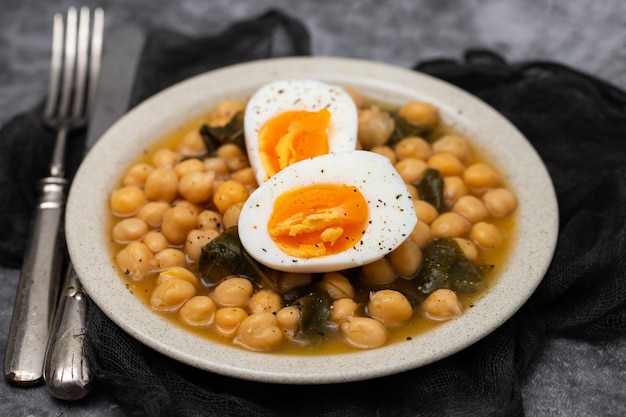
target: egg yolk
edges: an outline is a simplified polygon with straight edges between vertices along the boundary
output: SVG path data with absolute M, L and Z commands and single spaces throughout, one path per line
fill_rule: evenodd
M 287 111 L 271 119 L 262 126 L 259 132 L 259 155 L 268 179 L 282 169 L 296 162 L 312 157 L 327 154 L 329 150 L 327 131 L 331 113 L 325 108 L 317 112 L 299 111 Z
M 267 226 L 270 237 L 282 251 L 291 256 L 302 258 L 322 257 L 343 252 L 353 247 L 360 242 L 369 222 L 369 212 L 366 200 L 358 188 L 354 186 L 339 184 L 315 184 L 292 189 L 282 194 L 275 200 L 273 211 Z

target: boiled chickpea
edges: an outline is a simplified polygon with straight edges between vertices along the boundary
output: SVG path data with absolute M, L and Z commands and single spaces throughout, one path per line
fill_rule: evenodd
M 466 259 L 473 262 L 478 259 L 478 250 L 474 243 L 467 239 L 456 237 L 458 238 L 454 238 L 459 247 L 462 251 Z
M 189 261 L 196 262 L 200 259 L 202 248 L 204 246 L 220 235 L 219 231 L 214 229 L 202 230 L 194 229 L 189 232 L 185 241 L 184 251 L 186 254 Z
M 231 178 L 232 179 L 241 183 L 245 186 L 249 188 L 254 188 L 259 187 L 255 176 L 254 171 L 251 167 L 246 167 L 232 173 Z
M 416 158 L 425 161 L 432 155 L 432 150 L 430 144 L 424 139 L 420 137 L 408 137 L 399 141 L 394 148 L 399 158 L 403 159 L 406 158 Z
M 223 158 L 219 157 L 204 158 L 204 164 L 207 171 L 215 172 L 218 177 L 222 177 L 229 174 L 230 170 L 226 162 Z
M 211 325 L 214 319 L 216 308 L 215 304 L 209 296 L 197 295 L 192 297 L 183 304 L 178 313 L 180 318 L 188 325 L 197 326 L 207 326 Z
M 383 323 L 387 328 L 396 327 L 405 322 L 411 318 L 413 314 L 413 309 L 408 299 L 403 294 L 398 291 L 388 289 L 377 291 L 370 295 L 367 308 L 369 315 Z
M 516 198 L 512 192 L 505 188 L 497 188 L 486 191 L 482 198 L 490 214 L 495 217 L 503 217 L 512 212 L 516 208 L 517 204 Z
M 460 237 L 467 233 L 470 228 L 470 222 L 458 213 L 452 212 L 445 212 L 434 220 L 431 225 L 431 231 L 436 238 L 451 237 Z
M 462 315 L 463 311 L 463 307 L 456 294 L 452 291 L 448 289 L 438 289 L 429 295 L 424 301 L 421 306 L 425 316 L 433 320 L 442 321 L 448 320 Z
M 186 157 L 195 157 L 204 155 L 207 151 L 206 146 L 199 131 L 200 130 L 190 130 L 183 138 L 179 146 L 179 150 L 182 155 Z
M 216 211 L 210 210 L 205 210 L 198 214 L 198 228 L 202 230 L 221 230 L 222 226 L 222 215 Z
M 159 231 L 155 230 L 150 230 L 152 231 L 147 232 L 143 239 L 143 243 L 150 248 L 153 253 L 161 252 L 160 251 L 169 247 L 169 243 L 163 234 Z
M 394 281 L 396 278 L 394 269 L 388 258 L 383 258 L 373 262 L 362 266 L 361 269 L 361 279 L 365 284 L 374 286 L 387 285 Z
M 213 191 L 213 182 L 216 174 L 213 172 L 189 171 L 183 175 L 178 185 L 178 191 L 186 200 L 192 203 L 202 203 L 206 201 L 210 198 Z
M 177 197 L 178 191 L 178 182 L 179 182 L 177 174 L 170 168 L 164 167 L 160 167 L 150 173 L 147 178 L 144 190 L 146 197 L 150 200 L 159 200 L 168 202 L 172 202 Z
M 218 148 L 216 152 L 217 156 L 223 159 L 226 163 L 230 171 L 235 171 L 244 168 L 248 166 L 248 161 L 246 156 L 242 149 L 236 145 L 232 143 L 227 143 L 222 145 Z
M 247 307 L 254 289 L 252 284 L 248 279 L 241 277 L 231 277 L 220 282 L 213 291 L 210 296 L 220 307 Z
M 424 173 L 427 168 L 427 164 L 423 160 L 415 158 L 405 158 L 398 161 L 394 166 L 400 176 L 404 181 L 406 183 L 412 184 L 417 182 L 423 177 Z
M 393 165 L 397 162 L 397 156 L 396 152 L 388 146 L 384 145 L 380 145 L 371 148 L 370 151 L 379 154 L 388 158 Z
M 151 305 L 154 309 L 167 311 L 176 310 L 182 306 L 185 302 L 196 294 L 196 289 L 194 285 L 182 279 L 176 278 L 167 280 L 157 286 L 152 293 L 150 300 Z
M 379 109 L 378 107 L 372 106 L 372 107 L 360 110 L 358 113 L 358 140 L 364 148 L 371 148 L 377 146 L 384 145 L 389 139 L 395 127 L 395 122 L 391 116 L 386 112 Z
M 419 198 L 419 193 L 416 186 L 412 184 L 407 184 L 405 183 L 406 186 L 410 196 L 412 199 L 413 200 L 418 200 Z
M 312 283 L 313 279 L 313 275 L 309 273 L 282 272 L 281 272 L 278 279 L 278 285 L 281 292 L 284 293 L 289 291 L 295 288 L 306 286 Z
M 351 298 L 341 298 L 333 301 L 333 303 L 331 306 L 331 319 L 333 322 L 340 323 L 344 321 L 349 317 L 354 316 L 358 307 L 357 303 Z
M 375 348 L 381 346 L 386 342 L 387 336 L 387 330 L 381 322 L 375 319 L 367 317 L 357 317 L 351 316 L 341 323 L 340 328 L 342 334 L 347 342 L 351 345 L 358 348 Z
M 275 348 L 283 343 L 283 332 L 278 325 L 277 317 L 273 314 L 268 312 L 260 312 L 252 314 L 244 319 L 240 325 L 233 343 L 243 346 L 254 351 L 263 351 Z
M 175 245 L 183 245 L 189 232 L 198 226 L 198 216 L 191 210 L 183 205 L 177 205 L 167 210 L 164 214 L 161 228 L 163 235 L 167 238 L 169 242 Z
M 160 273 L 157 279 L 157 284 L 161 284 L 170 279 L 181 279 L 186 281 L 197 287 L 199 286 L 199 281 L 195 274 L 188 269 L 184 267 L 180 266 L 173 266 L 166 269 Z
M 450 153 L 445 153 L 436 153 L 429 158 L 428 157 L 427 163 L 429 167 L 438 171 L 441 177 L 453 176 L 457 176 L 463 174 L 465 167 L 461 161 L 454 155 Z
M 186 259 L 185 255 L 181 250 L 173 248 L 166 248 L 154 254 L 153 262 L 155 269 L 160 271 L 171 267 L 178 266 L 186 266 Z
M 318 283 L 318 287 L 328 293 L 333 300 L 347 297 L 350 298 L 354 297 L 354 289 L 350 281 L 343 275 L 337 272 L 328 272 L 323 275 L 322 280 Z
M 124 186 L 133 185 L 139 186 L 141 187 L 145 184 L 147 177 L 154 169 L 152 165 L 145 163 L 137 163 L 130 168 L 125 175 L 122 182 Z
M 500 175 L 491 167 L 483 163 L 476 163 L 468 167 L 463 174 L 463 178 L 466 184 L 470 187 L 479 190 L 487 188 L 492 188 L 498 186 L 501 182 Z
M 239 202 L 245 202 L 248 196 L 248 192 L 244 186 L 244 185 L 239 182 L 232 180 L 227 180 L 218 187 L 214 194 L 213 201 L 219 212 L 224 213 L 228 207 Z
M 117 266 L 119 267 L 123 274 L 131 278 L 136 281 L 142 280 L 147 276 L 151 269 L 151 265 L 153 258 L 153 253 L 146 245 L 140 242 L 130 242 L 125 248 L 118 252 L 115 258 Z
M 288 338 L 292 338 L 294 336 L 298 326 L 300 318 L 300 308 L 293 306 L 289 306 L 280 309 L 276 315 L 279 327 Z
M 141 188 L 135 185 L 128 185 L 113 191 L 110 197 L 110 207 L 113 214 L 120 217 L 127 217 L 135 214 L 146 201 L 146 196 Z
M 433 237 L 430 226 L 422 221 L 418 221 L 412 232 L 410 236 L 411 240 L 421 249 L 425 248 L 429 244 L 433 241 Z
M 193 203 L 187 200 L 183 199 L 177 199 L 170 205 L 173 207 L 184 208 L 190 211 L 193 215 L 198 216 L 203 210 L 203 206 L 200 204 Z
M 444 194 L 444 199 L 447 205 L 451 206 L 461 197 L 469 194 L 469 190 L 462 178 L 458 176 L 449 176 L 443 178 L 444 185 L 443 196 Z
M 133 241 L 139 241 L 144 237 L 149 230 L 149 228 L 145 221 L 137 217 L 133 217 L 129 218 L 123 219 L 113 226 L 112 236 L 116 243 L 127 243 Z
M 460 136 L 453 134 L 446 134 L 435 141 L 432 146 L 436 152 L 443 152 L 451 154 L 456 156 L 463 163 L 467 162 L 470 156 L 469 144 L 468 144 L 467 140 Z
M 499 247 L 503 243 L 504 239 L 503 233 L 493 224 L 485 222 L 479 222 L 472 226 L 469 236 L 479 247 L 486 249 L 493 249 Z
M 219 334 L 225 337 L 232 337 L 237 330 L 240 324 L 249 314 L 243 309 L 239 307 L 226 307 L 217 309 L 214 318 L 214 328 Z
M 264 312 L 277 313 L 282 307 L 282 299 L 280 294 L 268 289 L 262 289 L 253 294 L 250 298 L 249 305 L 249 311 L 252 313 L 260 312 Z
M 154 166 L 158 168 L 163 167 L 171 169 L 173 167 L 182 159 L 182 155 L 178 152 L 172 149 L 167 148 L 163 148 L 156 151 L 151 157 L 151 161 Z
M 429 225 L 437 218 L 439 214 L 437 210 L 434 206 L 427 202 L 423 200 L 414 200 L 413 203 L 416 214 L 419 222 L 425 223 Z
M 212 109 L 209 115 L 209 125 L 218 127 L 228 124 L 235 115 L 237 113 L 245 109 L 245 103 L 237 100 L 231 99 L 226 99 L 219 102 L 217 106 Z
M 223 225 L 225 229 L 227 229 L 238 224 L 240 214 L 244 204 L 244 202 L 236 202 L 226 209 L 223 215 Z
M 162 201 L 152 201 L 148 202 L 140 208 L 137 214 L 137 217 L 143 220 L 151 227 L 157 227 L 161 225 L 163 218 L 164 213 L 170 208 L 170 204 L 166 202 Z
M 176 164 L 173 169 L 180 179 L 188 172 L 203 172 L 206 170 L 203 161 L 197 158 L 191 158 L 182 161 Z
M 467 219 L 472 223 L 476 223 L 485 219 L 490 215 L 482 200 L 472 195 L 465 195 L 467 196 L 460 197 L 452 207 L 452 211 L 461 215 Z
M 439 121 L 439 116 L 437 107 L 429 103 L 420 101 L 410 101 L 402 106 L 399 111 L 399 116 L 414 125 L 428 127 L 434 127 Z
M 390 253 L 387 256 L 393 268 L 398 275 L 404 277 L 411 277 L 417 272 L 422 262 L 422 252 L 419 246 L 411 239 L 406 239 L 400 246 Z

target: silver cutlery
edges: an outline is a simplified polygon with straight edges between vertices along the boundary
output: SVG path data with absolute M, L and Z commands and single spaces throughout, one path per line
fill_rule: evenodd
M 63 240 L 61 231 L 67 184 L 64 169 L 64 157 L 68 133 L 86 124 L 93 99 L 100 66 L 103 25 L 103 11 L 99 8 L 94 11 L 92 26 L 90 22 L 91 11 L 84 6 L 79 12 L 73 7 L 68 9 L 65 24 L 62 14 L 55 14 L 53 22 L 52 51 L 49 88 L 43 116 L 45 124 L 57 131 L 49 176 L 40 180 L 40 196 L 31 230 L 18 285 L 12 320 L 5 355 L 4 371 L 7 382 L 19 386 L 30 386 L 41 382 L 43 375 L 43 365 L 49 337 L 49 330 L 59 291 L 60 271 L 64 254 Z

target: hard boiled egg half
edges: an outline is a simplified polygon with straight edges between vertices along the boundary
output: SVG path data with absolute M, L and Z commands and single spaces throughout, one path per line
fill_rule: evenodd
M 246 251 L 259 262 L 276 270 L 299 272 L 321 272 L 338 271 L 366 264 L 381 258 L 399 246 L 411 233 L 417 221 L 412 199 L 403 180 L 386 157 L 367 151 L 348 151 L 328 154 L 307 159 L 283 168 L 253 192 L 244 205 L 239 218 L 239 236 Z
M 258 183 L 261 184 L 282 169 L 296 162 L 312 157 L 329 153 L 355 149 L 357 137 L 358 115 L 356 106 L 350 96 L 340 87 L 309 79 L 286 79 L 269 83 L 257 90 L 249 100 L 246 109 L 244 119 L 244 129 L 247 153 Z

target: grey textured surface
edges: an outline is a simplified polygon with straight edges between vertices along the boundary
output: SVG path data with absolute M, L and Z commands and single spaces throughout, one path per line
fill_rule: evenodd
M 426 0 L 298 1 L 282 0 L 278 1 L 188 0 L 157 2 L 150 0 L 87 0 L 82 4 L 105 7 L 106 26 L 110 28 L 124 22 L 134 22 L 146 28 L 166 27 L 192 35 L 204 35 L 217 32 L 236 20 L 253 16 L 274 6 L 302 20 L 311 31 L 314 53 L 318 55 L 344 56 L 375 60 L 410 67 L 417 61 L 435 57 L 460 57 L 467 48 L 488 48 L 501 53 L 510 61 L 549 59 L 571 65 L 626 89 L 626 3 L 622 0 L 465 0 Z M 529 416 L 626 416 L 626 338 L 610 343 L 590 343 L 556 337 L 548 340 L 532 371 L 522 377 L 525 413 Z M 55 0 L 0 0 L 0 125 L 16 114 L 33 107 L 43 98 L 47 84 L 50 34 L 52 15 L 78 3 Z M 90 397 L 75 403 L 66 403 L 52 399 L 43 386 L 27 389 L 11 387 L 2 381 L 0 385 L 0 416 L 123 416 L 106 392 L 97 389 Z M 19 271 L 0 268 L 0 355 L 3 357 Z

